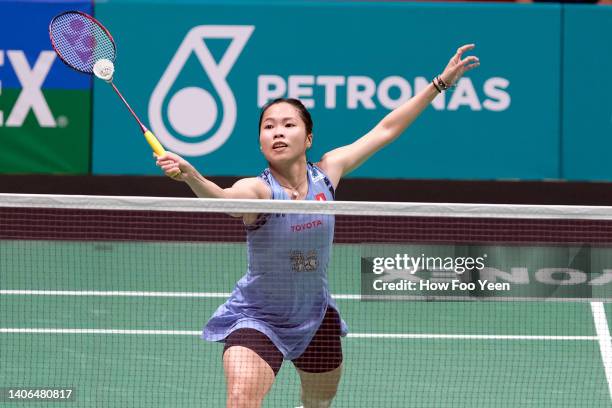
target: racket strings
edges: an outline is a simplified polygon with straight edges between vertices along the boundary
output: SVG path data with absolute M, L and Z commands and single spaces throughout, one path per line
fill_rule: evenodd
M 93 73 L 95 62 L 103 58 L 114 62 L 116 54 L 116 48 L 112 39 L 106 31 L 98 24 L 94 20 L 76 12 L 69 12 L 60 15 L 52 20 L 49 30 L 55 50 L 65 63 L 76 70 L 87 73 Z

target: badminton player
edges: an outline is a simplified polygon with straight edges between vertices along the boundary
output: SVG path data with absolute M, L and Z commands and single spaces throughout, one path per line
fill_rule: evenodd
M 334 230 L 334 219 L 332 215 L 270 214 L 241 214 L 247 231 L 248 271 L 238 282 L 229 299 L 219 307 L 204 328 L 203 339 L 224 342 L 223 361 L 227 385 L 227 407 L 260 407 L 284 360 L 291 360 L 301 378 L 301 397 L 304 408 L 328 408 L 336 394 L 342 371 L 342 351 L 340 338 L 347 333 L 347 326 L 341 318 L 327 286 L 327 268 Z M 258 177 L 241 179 L 229 188 L 222 188 L 203 177 L 190 163 L 173 153 L 167 153 L 157 158 L 157 164 L 169 176 L 187 183 L 198 197 L 256 199 L 332 200 L 341 178 L 365 162 L 369 157 L 401 135 L 441 91 L 449 88 L 467 71 L 479 66 L 478 57 L 462 55 L 475 47 L 472 43 L 459 48 L 442 73 L 415 96 L 385 116 L 372 130 L 352 143 L 328 152 L 315 164 L 307 162 L 306 153 L 313 143 L 311 116 L 302 103 L 294 99 L 280 99 L 270 102 L 262 109 L 259 126 L 260 150 L 270 166 Z

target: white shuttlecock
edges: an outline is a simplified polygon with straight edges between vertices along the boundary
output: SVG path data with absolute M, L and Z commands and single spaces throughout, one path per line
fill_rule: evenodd
M 112 80 L 114 72 L 114 66 L 113 62 L 107 59 L 101 59 L 96 61 L 94 65 L 93 70 L 94 74 L 99 78 L 105 81 L 109 82 Z

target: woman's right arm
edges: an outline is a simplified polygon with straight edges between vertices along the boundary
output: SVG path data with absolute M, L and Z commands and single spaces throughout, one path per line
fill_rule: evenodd
M 188 184 L 197 197 L 206 198 L 249 199 L 268 199 L 272 196 L 269 188 L 263 181 L 256 177 L 241 179 L 236 182 L 232 187 L 224 189 L 201 175 L 189 162 L 178 155 L 167 151 L 165 155 L 158 157 L 156 163 L 164 172 L 168 176 L 178 181 L 182 181 Z M 181 172 L 172 177 L 178 170 Z

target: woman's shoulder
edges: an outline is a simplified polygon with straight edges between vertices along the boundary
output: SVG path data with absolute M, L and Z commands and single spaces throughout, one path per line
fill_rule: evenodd
M 235 188 L 248 190 L 254 193 L 258 199 L 270 199 L 272 195 L 271 192 L 270 185 L 260 177 L 249 177 L 247 178 L 243 178 L 238 180 L 234 185 Z
M 312 166 L 325 176 L 326 179 L 330 181 L 335 191 L 340 181 L 341 175 L 341 171 L 339 171 L 338 167 L 333 165 L 328 158 L 327 155 L 324 155 L 319 162 L 313 163 Z
M 328 182 L 332 189 L 332 193 L 333 195 L 339 183 L 340 178 L 332 169 L 330 170 L 326 164 L 323 159 L 316 163 L 309 163 L 311 166 L 313 175 L 313 179 L 318 177 L 315 173 L 319 173 L 328 185 Z

